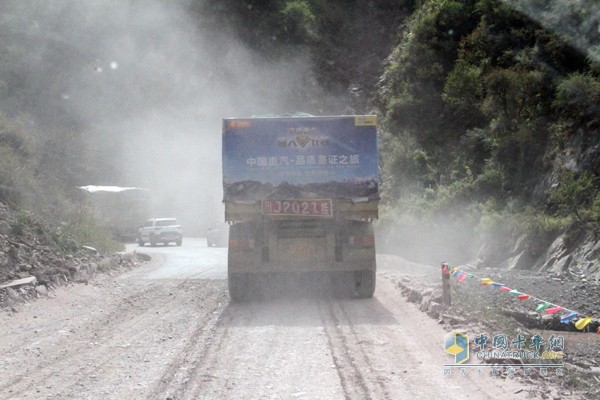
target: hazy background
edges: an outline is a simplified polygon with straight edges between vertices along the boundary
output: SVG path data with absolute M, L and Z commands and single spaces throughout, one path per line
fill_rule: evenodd
M 65 119 L 63 125 L 74 126 L 72 145 L 85 148 L 85 160 L 73 159 L 72 171 L 81 184 L 137 186 L 149 189 L 153 200 L 153 213 L 157 216 L 174 216 L 180 219 L 187 233 L 196 233 L 223 219 L 221 173 L 221 118 L 308 110 L 304 100 L 312 84 L 309 77 L 310 63 L 301 53 L 284 61 L 260 59 L 230 35 L 228 27 L 213 15 L 192 13 L 189 1 L 157 1 L 113 0 L 91 1 L 54 0 L 49 2 L 9 1 L 2 6 L 2 33 L 24 50 L 21 72 L 38 103 L 33 107 L 38 111 L 26 122 L 36 127 L 49 152 L 52 133 L 44 130 L 45 125 L 56 125 L 56 119 Z M 4 112 L 12 111 L 9 104 L 4 104 Z M 57 149 L 69 157 L 69 149 Z
M 176 0 L 41 1 L 5 0 L 0 2 L 0 201 L 50 217 L 46 219 L 81 232 L 82 203 L 76 195 L 60 196 L 80 185 L 119 185 L 147 187 L 155 200 L 153 214 L 180 218 L 187 235 L 201 234 L 206 227 L 223 219 L 220 154 L 221 118 L 302 111 L 317 115 L 376 113 L 379 117 L 381 193 L 378 250 L 402 255 L 413 260 L 438 264 L 440 260 L 463 262 L 477 258 L 486 264 L 508 263 L 523 269 L 543 260 L 552 243 L 564 236 L 584 238 L 566 251 L 598 241 L 587 229 L 600 223 L 600 101 L 600 44 L 598 3 L 594 0 L 529 2 L 492 0 L 481 2 L 414 1 L 258 0 Z

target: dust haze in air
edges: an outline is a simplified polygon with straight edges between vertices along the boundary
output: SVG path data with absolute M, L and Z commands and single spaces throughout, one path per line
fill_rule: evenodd
M 221 118 L 309 110 L 299 101 L 297 88 L 310 84 L 310 66 L 308 58 L 299 53 L 291 58 L 268 62 L 242 45 L 233 35 L 224 22 L 201 12 L 190 12 L 190 1 L 152 1 L 120 0 L 92 1 L 56 0 L 51 2 L 16 2 L 6 17 L 27 21 L 27 40 L 33 40 L 39 54 L 35 64 L 29 65 L 29 77 L 46 86 L 47 101 L 60 102 L 60 109 L 77 120 L 88 149 L 88 167 L 99 181 L 80 183 L 142 187 L 151 190 L 154 215 L 177 217 L 193 233 L 200 233 L 209 226 L 223 220 L 221 173 Z M 57 46 L 62 49 L 61 59 L 52 51 Z

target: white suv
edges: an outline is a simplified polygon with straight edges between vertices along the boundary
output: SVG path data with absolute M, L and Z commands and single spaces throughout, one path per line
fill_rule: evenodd
M 182 245 L 182 231 L 181 227 L 175 218 L 155 218 L 146 221 L 138 230 L 137 239 L 139 245 L 142 246 L 147 242 L 154 246 L 158 243 L 162 243 L 167 246 L 169 242 L 173 242 L 180 246 Z

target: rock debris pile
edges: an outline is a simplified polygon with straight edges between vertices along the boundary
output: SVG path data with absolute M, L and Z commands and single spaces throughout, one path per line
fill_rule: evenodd
M 89 278 L 98 271 L 107 271 L 120 266 L 132 266 L 135 262 L 134 257 L 125 257 L 117 254 L 108 256 L 100 255 L 95 249 L 86 246 L 79 248 L 75 246 L 68 252 L 59 250 L 53 241 L 52 236 L 42 223 L 29 214 L 17 213 L 4 204 L 0 203 L 0 308 L 10 307 L 19 302 L 26 301 L 47 295 L 50 289 L 72 282 L 79 282 L 86 283 Z

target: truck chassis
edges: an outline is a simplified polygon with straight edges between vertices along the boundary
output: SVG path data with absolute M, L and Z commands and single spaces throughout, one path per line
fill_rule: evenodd
M 309 220 L 257 221 L 238 222 L 230 227 L 228 262 L 228 274 L 230 295 L 233 301 L 243 301 L 275 294 L 279 291 L 304 293 L 317 290 L 337 296 L 346 296 L 362 298 L 370 298 L 374 295 L 376 267 L 373 229 L 371 222 L 358 220 L 328 221 L 307 219 Z

